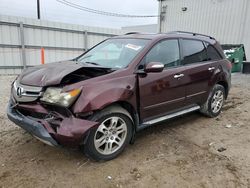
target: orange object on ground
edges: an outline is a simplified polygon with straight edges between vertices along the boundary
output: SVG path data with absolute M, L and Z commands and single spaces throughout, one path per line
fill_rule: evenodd
M 41 48 L 41 64 L 45 64 L 45 59 L 44 48 Z

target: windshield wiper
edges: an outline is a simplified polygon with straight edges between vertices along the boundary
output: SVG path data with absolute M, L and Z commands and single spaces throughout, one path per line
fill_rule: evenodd
M 101 65 L 95 62 L 83 62 L 85 63 L 94 65 L 98 66 L 102 66 Z
M 108 69 L 110 70 L 108 71 L 112 71 L 119 70 L 117 68 L 105 67 L 95 62 L 90 62 L 86 61 L 88 62 L 79 62 L 82 63 L 94 65 L 97 67 L 95 68 Z

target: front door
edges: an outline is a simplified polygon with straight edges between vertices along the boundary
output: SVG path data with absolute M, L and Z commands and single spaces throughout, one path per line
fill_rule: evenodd
M 145 75 L 139 75 L 139 82 L 140 104 L 140 115 L 143 122 L 157 117 L 162 116 L 172 111 L 183 107 L 185 99 L 185 86 L 182 81 L 185 77 L 183 74 L 184 69 L 181 65 L 180 57 L 179 42 L 177 39 L 170 39 L 161 41 L 154 46 L 144 58 L 142 61 L 143 65 L 152 62 L 160 62 L 164 64 L 165 68 L 163 72 L 157 73 L 149 73 Z

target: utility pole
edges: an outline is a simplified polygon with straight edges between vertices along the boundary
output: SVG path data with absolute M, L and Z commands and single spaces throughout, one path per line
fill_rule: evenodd
M 167 1 L 165 0 L 156 0 L 159 2 L 159 6 L 158 10 L 159 14 L 158 21 L 158 31 L 159 33 L 163 32 L 162 29 L 162 25 L 165 19 L 166 9 L 167 9 L 167 5 L 164 5 L 163 7 L 163 1 Z
M 161 25 L 162 25 L 161 19 L 162 15 L 162 10 L 161 12 L 162 8 L 162 0 L 156 0 L 159 2 L 158 7 L 158 15 L 159 13 L 158 22 L 158 33 L 161 33 L 162 29 Z
M 37 18 L 40 19 L 40 0 L 37 0 Z

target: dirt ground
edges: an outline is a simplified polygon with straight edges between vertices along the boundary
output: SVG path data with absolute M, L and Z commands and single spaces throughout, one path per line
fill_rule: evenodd
M 52 147 L 45 145 L 28 134 L 8 120 L 5 113 L 8 99 L 11 81 L 15 78 L 12 76 L 0 76 L 0 180 L 0 187 L 95 187 L 189 187 L 193 188 L 198 187 L 250 187 L 250 83 L 250 75 L 234 74 L 232 79 L 233 85 L 229 98 L 224 107 L 223 112 L 219 117 L 213 119 L 204 117 L 198 113 L 193 113 L 147 129 L 139 133 L 134 145 L 129 145 L 125 150 L 118 158 L 108 162 L 102 163 L 93 162 L 88 159 L 79 151 L 70 149 Z

